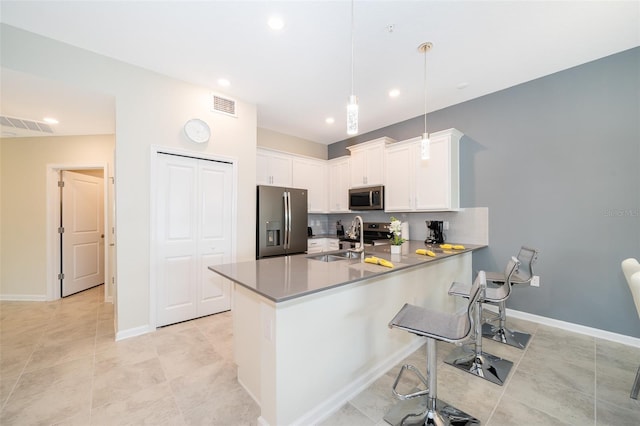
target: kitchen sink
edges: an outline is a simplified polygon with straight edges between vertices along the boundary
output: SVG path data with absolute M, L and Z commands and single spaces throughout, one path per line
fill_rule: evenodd
M 344 252 L 340 252 L 327 254 L 323 254 L 308 256 L 306 257 L 309 259 L 325 262 L 330 262 L 343 260 L 350 259 L 360 259 L 360 253 L 346 251 Z

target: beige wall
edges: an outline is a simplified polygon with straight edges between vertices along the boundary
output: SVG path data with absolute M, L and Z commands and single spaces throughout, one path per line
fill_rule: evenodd
M 328 146 L 304 139 L 263 128 L 257 128 L 257 145 L 264 148 L 269 148 L 285 152 L 303 155 L 321 159 L 328 159 Z
M 0 38 L 0 63 L 6 68 L 58 81 L 95 92 L 99 91 L 115 99 L 116 110 L 115 189 L 116 194 L 117 294 L 116 302 L 118 337 L 147 332 L 150 328 L 151 296 L 150 269 L 154 261 L 150 257 L 150 154 L 152 146 L 161 146 L 222 156 L 236 160 L 238 167 L 238 198 L 236 259 L 240 261 L 253 258 L 255 247 L 255 206 L 256 110 L 255 105 L 237 101 L 237 118 L 211 112 L 209 108 L 211 88 L 197 86 L 154 73 L 43 37 L 2 24 Z M 186 120 L 196 117 L 205 120 L 212 129 L 212 138 L 207 144 L 197 145 L 189 142 L 181 131 Z
M 66 166 L 107 163 L 111 173 L 113 169 L 113 153 L 115 144 L 113 135 L 89 136 L 18 138 L 4 139 L 0 141 L 1 163 L 0 226 L 1 230 L 0 297 L 7 298 L 44 298 L 47 294 L 46 277 L 47 249 L 46 245 L 47 207 L 46 179 L 47 165 L 62 164 Z

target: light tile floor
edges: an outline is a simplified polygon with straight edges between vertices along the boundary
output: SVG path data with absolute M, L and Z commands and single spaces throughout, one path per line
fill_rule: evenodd
M 103 287 L 98 287 L 56 302 L 0 302 L 0 425 L 7 425 L 256 425 L 260 409 L 237 382 L 232 356 L 232 328 L 230 311 L 160 329 L 154 333 L 114 342 L 113 306 L 102 301 Z M 640 358 L 640 349 L 522 321 L 510 320 L 514 327 L 534 334 L 527 350 L 519 350 L 484 339 L 485 351 L 514 361 L 514 368 L 504 386 L 498 386 L 444 364 L 442 360 L 453 349 L 453 345 L 438 343 L 438 392 L 441 399 L 479 418 L 484 425 L 640 425 L 640 402 L 629 398 L 629 393 Z M 398 365 L 322 422 L 323 426 L 386 425 L 382 418 L 394 401 L 390 389 L 398 369 Z M 406 359 L 424 371 L 424 349 L 420 349 Z M 402 384 L 408 388 L 416 383 L 409 380 Z

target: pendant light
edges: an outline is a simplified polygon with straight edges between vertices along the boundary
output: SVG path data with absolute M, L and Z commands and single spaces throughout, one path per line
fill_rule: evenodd
M 434 45 L 430 42 L 425 42 L 418 46 L 418 51 L 424 54 L 424 133 L 422 134 L 421 145 L 421 159 L 426 160 L 430 158 L 430 143 L 429 136 L 427 132 L 427 58 L 427 53 Z
M 354 135 L 358 133 L 358 103 L 357 98 L 354 93 L 354 0 L 352 0 L 351 3 L 351 95 L 349 96 L 347 108 L 347 135 Z

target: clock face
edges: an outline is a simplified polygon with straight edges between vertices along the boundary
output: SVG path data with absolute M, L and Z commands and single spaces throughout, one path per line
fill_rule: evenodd
M 210 128 L 207 123 L 202 120 L 198 119 L 191 119 L 185 123 L 184 128 L 185 133 L 190 140 L 196 143 L 204 143 L 209 141 L 211 134 Z

